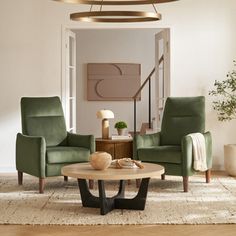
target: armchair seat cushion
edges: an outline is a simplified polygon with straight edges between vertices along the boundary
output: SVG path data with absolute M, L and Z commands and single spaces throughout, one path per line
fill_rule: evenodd
M 87 162 L 89 158 L 90 154 L 90 150 L 85 148 L 79 147 L 71 147 L 61 146 L 58 146 L 54 147 L 48 147 L 46 151 L 46 160 L 48 164 L 68 163 Z
M 142 148 L 138 149 L 138 154 L 139 160 L 148 162 L 159 163 L 169 163 L 180 164 L 181 162 L 181 146 L 152 146 L 150 147 Z

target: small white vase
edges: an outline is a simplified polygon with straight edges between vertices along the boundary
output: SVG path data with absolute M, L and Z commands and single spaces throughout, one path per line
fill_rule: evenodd
M 232 176 L 236 176 L 236 144 L 229 144 L 224 146 L 224 163 L 225 169 L 228 174 Z
M 109 153 L 105 152 L 94 152 L 94 153 L 90 155 L 90 163 L 93 168 L 97 170 L 103 170 L 107 169 L 110 165 L 112 160 L 112 156 Z
M 121 129 L 117 129 L 118 135 L 125 135 L 125 128 Z

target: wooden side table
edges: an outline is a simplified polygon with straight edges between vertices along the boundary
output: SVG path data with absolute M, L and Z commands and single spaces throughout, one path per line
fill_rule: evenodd
M 103 151 L 107 152 L 111 154 L 113 159 L 128 158 L 132 158 L 133 156 L 133 140 L 131 139 L 118 140 L 104 139 L 100 138 L 96 138 L 96 151 Z

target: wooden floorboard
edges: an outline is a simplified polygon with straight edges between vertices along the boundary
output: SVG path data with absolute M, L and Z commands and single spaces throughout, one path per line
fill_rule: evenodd
M 87 236 L 138 236 L 175 236 L 236 236 L 236 225 L 167 225 L 169 226 L 162 225 L 157 225 L 124 226 L 34 226 L 26 225 L 28 226 L 16 225 L 0 225 L 0 235 L 5 236 L 26 236 L 30 235 L 39 236 Z

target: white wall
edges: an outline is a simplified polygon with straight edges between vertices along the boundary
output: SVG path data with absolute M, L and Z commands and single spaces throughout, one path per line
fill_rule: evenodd
M 41 40 L 41 32 L 37 29 L 41 29 L 40 17 L 41 13 L 41 4 L 36 1 L 27 1 L 27 4 L 21 4 L 20 1 L 1 1 L 0 6 L 0 36 L 0 85 L 0 170 L 7 170 L 14 167 L 14 163 L 15 141 L 16 133 L 19 129 L 20 125 L 20 112 L 19 107 L 20 97 L 25 95 L 29 96 L 40 95 L 43 89 L 40 80 L 42 77 L 42 60 L 41 51 L 42 47 Z M 17 13 L 16 10 L 18 11 L 18 16 L 13 15 Z
M 157 29 L 131 29 L 103 30 L 82 30 L 76 31 L 77 41 L 77 98 L 77 128 L 80 133 L 92 133 L 97 137 L 101 137 L 101 120 L 96 120 L 96 112 L 101 109 L 111 109 L 115 115 L 115 119 L 110 119 L 110 135 L 118 133 L 114 128 L 115 122 L 122 120 L 126 121 L 128 126 L 127 132 L 133 130 L 133 101 L 87 101 L 87 63 L 137 63 L 141 64 L 141 81 L 143 82 L 151 72 L 155 64 L 155 34 L 161 30 Z M 137 128 L 141 128 L 141 122 L 148 122 L 148 87 L 146 86 L 142 93 L 142 100 L 137 102 Z M 154 86 L 154 81 L 155 75 L 152 79 Z M 151 115 L 155 116 L 154 111 Z M 154 99 L 152 104 L 154 105 Z
M 14 170 L 15 146 L 15 136 L 20 129 L 20 117 L 19 102 L 21 96 L 34 96 L 59 95 L 61 83 L 61 26 L 66 25 L 73 27 L 115 27 L 115 28 L 132 26 L 137 27 L 151 28 L 171 27 L 172 64 L 171 68 L 172 80 L 171 92 L 173 96 L 205 95 L 207 99 L 207 128 L 212 131 L 214 144 L 214 167 L 223 168 L 223 144 L 236 142 L 235 121 L 228 123 L 221 123 L 217 121 L 215 113 L 211 107 L 211 98 L 207 95 L 212 86 L 215 79 L 223 79 L 228 70 L 232 69 L 232 60 L 236 58 L 236 30 L 235 26 L 236 18 L 236 4 L 235 0 L 224 1 L 220 0 L 185 0 L 161 5 L 157 8 L 162 14 L 163 18 L 160 22 L 140 24 L 94 24 L 73 22 L 69 22 L 69 13 L 78 11 L 79 9 L 88 10 L 89 6 L 83 5 L 79 6 L 59 3 L 48 0 L 0 0 L 0 83 L 0 171 Z M 151 10 L 151 6 L 139 6 L 146 9 Z M 93 122 L 98 122 L 95 117 Z

